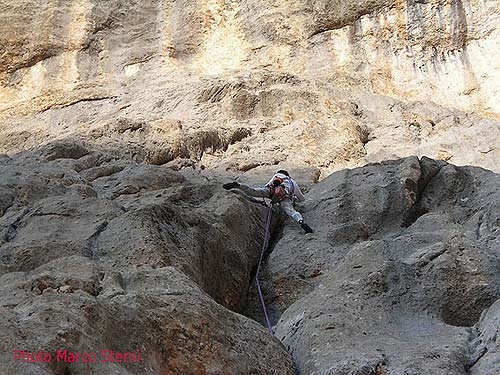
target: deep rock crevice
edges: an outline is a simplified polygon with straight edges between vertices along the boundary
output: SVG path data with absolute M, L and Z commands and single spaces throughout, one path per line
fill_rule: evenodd
M 87 242 L 87 246 L 84 250 L 82 255 L 91 259 L 94 259 L 97 245 L 98 238 L 108 225 L 108 221 L 104 221 L 98 225 L 94 233 L 88 238 Z
M 421 158 L 423 159 L 419 159 L 420 171 L 420 175 L 417 181 L 406 180 L 405 185 L 405 189 L 415 195 L 414 202 L 406 213 L 402 225 L 403 227 L 407 228 L 417 221 L 419 217 L 429 212 L 430 206 L 429 208 L 426 193 L 426 189 L 433 179 L 439 172 L 443 165 L 426 157 Z
M 272 307 L 275 298 L 271 276 L 267 267 L 267 263 L 271 254 L 283 235 L 284 226 L 288 224 L 286 216 L 281 210 L 278 205 L 273 210 L 270 232 L 270 237 L 267 248 L 265 250 L 261 266 L 259 281 L 260 282 L 265 304 L 268 311 L 270 320 L 272 325 L 276 324 L 279 319 L 280 315 L 278 311 L 274 311 Z M 245 305 L 241 311 L 244 315 L 258 322 L 264 326 L 266 325 L 261 303 L 258 296 L 256 285 L 256 275 L 258 263 L 252 269 L 249 280 L 248 292 Z M 262 251 L 262 243 L 259 250 Z

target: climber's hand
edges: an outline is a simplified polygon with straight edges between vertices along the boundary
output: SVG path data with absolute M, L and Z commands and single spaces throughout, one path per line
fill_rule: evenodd
M 239 183 L 235 181 L 234 182 L 226 183 L 222 185 L 223 188 L 227 190 L 229 190 L 234 188 L 238 188 L 239 187 Z

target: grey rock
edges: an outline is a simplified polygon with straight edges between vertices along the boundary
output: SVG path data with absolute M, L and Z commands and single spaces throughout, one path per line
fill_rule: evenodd
M 222 190 L 219 185 L 201 179 L 190 182 L 182 174 L 164 167 L 116 160 L 87 147 L 84 155 L 63 152 L 56 154 L 64 158 L 41 158 L 49 147 L 15 157 L 4 166 L 0 187 L 5 191 L 0 222 L 0 308 L 3 319 L 0 325 L 2 343 L 0 372 L 21 374 L 100 373 L 149 374 L 166 373 L 181 374 L 214 373 L 294 374 L 293 362 L 278 340 L 270 336 L 261 325 L 239 314 L 246 302 L 251 273 L 257 262 L 263 237 L 263 209 Z M 57 361 L 57 349 L 78 353 L 95 353 L 99 360 L 95 363 Z M 48 364 L 14 360 L 14 350 L 50 353 L 54 358 Z M 102 350 L 112 350 L 134 358 L 141 352 L 141 361 L 101 362 Z M 64 150 L 78 150 L 80 146 L 64 143 Z
M 10 350 L 0 351 L 0 369 L 5 373 L 29 374 L 34 373 L 55 374 L 69 371 L 76 374 L 101 373 L 144 374 L 170 373 L 194 374 L 202 372 L 231 374 L 236 373 L 271 373 L 292 374 L 291 363 L 277 341 L 272 339 L 258 324 L 228 310 L 216 303 L 187 277 L 172 267 L 157 268 L 122 268 L 120 272 L 123 290 L 112 295 L 100 295 L 101 283 L 106 283 L 107 271 L 88 258 L 68 257 L 52 262 L 29 274 L 10 274 L 1 278 L 2 301 L 9 301 L 0 307 L 4 318 L 0 324 L 3 342 Z M 10 348 L 29 351 L 41 351 L 51 353 L 55 358 L 47 365 L 13 361 Z M 66 363 L 55 360 L 57 349 L 78 353 L 96 353 L 96 363 Z M 116 353 L 140 353 L 141 360 L 121 363 L 101 362 L 105 357 L 101 350 L 112 350 Z M 260 358 L 256 362 L 249 358 Z
M 500 356 L 499 349 L 500 306 L 500 301 L 498 301 L 487 310 L 483 314 L 477 325 L 477 339 L 471 344 L 470 373 L 473 375 L 480 374 L 496 373 L 500 371 L 500 364 L 498 360 Z
M 111 347 L 125 352 L 144 342 L 145 361 L 140 364 L 108 364 L 93 368 L 98 373 L 257 373 L 294 373 L 289 354 L 259 326 L 236 313 L 243 311 L 261 322 L 255 294 L 247 295 L 262 240 L 264 209 L 238 196 L 221 191 L 220 182 L 232 179 L 263 184 L 276 169 L 289 169 L 308 193 L 308 202 L 298 207 L 316 232 L 306 236 L 293 222 L 281 227 L 282 216 L 275 215 L 272 253 L 263 275 L 267 301 L 279 336 L 304 374 L 461 374 L 490 375 L 498 362 L 496 344 L 499 288 L 498 274 L 499 224 L 498 176 L 469 164 L 499 172 L 500 145 L 498 65 L 498 2 L 365 0 L 127 1 L 35 2 L 31 0 L 0 0 L 0 153 L 0 209 L 0 345 L 34 350 L 67 347 L 77 351 Z M 0 373 L 89 374 L 85 365 L 14 363 L 1 350 Z
M 498 254 L 500 235 L 498 221 L 500 212 L 498 187 L 500 183 L 499 175 L 477 168 L 436 163 L 427 159 L 408 158 L 335 173 L 311 189 L 304 217 L 316 230 L 314 234 L 304 236 L 298 227 L 291 225 L 284 228 L 283 235 L 270 256 L 267 271 L 270 278 L 266 295 L 277 326 L 277 335 L 293 355 L 300 372 L 304 374 L 386 373 L 391 374 L 466 374 L 471 364 L 469 349 L 476 336 L 474 326 L 482 315 L 500 296 L 500 279 L 498 271 Z M 493 351 L 491 358 L 476 364 L 477 374 L 489 374 L 486 363 L 499 358 Z

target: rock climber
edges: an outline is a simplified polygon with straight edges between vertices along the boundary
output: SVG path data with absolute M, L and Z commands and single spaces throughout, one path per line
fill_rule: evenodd
M 304 222 L 302 215 L 294 209 L 294 202 L 304 202 L 305 199 L 298 185 L 290 176 L 286 170 L 278 170 L 264 187 L 253 187 L 236 181 L 223 184 L 223 188 L 227 190 L 238 188 L 246 194 L 250 196 L 257 197 L 268 198 L 274 203 L 280 204 L 286 214 L 299 223 L 303 230 L 307 233 L 313 233 L 312 228 Z

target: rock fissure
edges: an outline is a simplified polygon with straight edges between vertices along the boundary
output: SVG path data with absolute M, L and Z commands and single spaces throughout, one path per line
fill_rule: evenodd
M 82 255 L 91 259 L 95 259 L 95 253 L 98 240 L 99 237 L 102 233 L 107 227 L 109 223 L 105 221 L 98 225 L 98 226 L 93 234 L 88 238 L 87 243 Z
M 269 308 L 277 297 L 272 290 L 272 284 L 266 268 L 269 258 L 273 251 L 274 247 L 278 244 L 280 239 L 283 235 L 284 226 L 286 225 L 286 219 L 280 209 L 273 208 L 273 217 L 271 222 L 270 235 L 268 246 L 264 253 L 259 280 L 263 294 L 264 299 L 271 323 L 274 325 L 279 319 L 277 312 Z M 258 322 L 264 326 L 266 325 L 262 309 L 263 308 L 258 297 L 255 278 L 258 265 L 257 263 L 250 274 L 248 293 L 246 300 L 246 304 L 242 310 L 244 315 Z M 259 250 L 259 258 L 262 250 L 262 243 Z
M 56 104 L 54 104 L 43 109 L 40 113 L 42 113 L 51 110 L 57 109 L 61 109 L 69 107 L 76 105 L 80 103 L 91 102 L 96 102 L 100 101 L 116 99 L 120 97 L 118 96 L 97 96 L 99 97 L 94 97 L 82 98 L 72 101 L 64 103 Z
M 417 181 L 411 186 L 404 186 L 410 189 L 415 195 L 415 200 L 407 212 L 403 222 L 403 227 L 407 228 L 417 221 L 420 217 L 428 212 L 430 208 L 424 201 L 429 198 L 426 191 L 427 188 L 442 167 L 441 165 L 434 163 L 428 158 L 419 159 L 420 171 L 420 175 Z
M 8 225 L 8 228 L 6 234 L 5 232 L 4 240 L 5 242 L 9 242 L 14 240 L 16 236 L 18 228 L 21 226 L 23 218 L 24 219 L 31 212 L 31 208 L 27 207 L 19 214 L 17 216 L 13 222 Z
M 466 368 L 467 372 L 467 375 L 473 375 L 472 371 L 471 370 L 487 353 L 488 352 L 488 348 L 487 347 L 483 347 L 481 350 L 476 353 L 470 358 L 470 362 L 468 363 Z
M 444 254 L 447 250 L 447 249 L 445 246 L 444 248 L 438 251 L 431 253 L 428 258 L 430 262 L 431 262 L 439 257 Z

